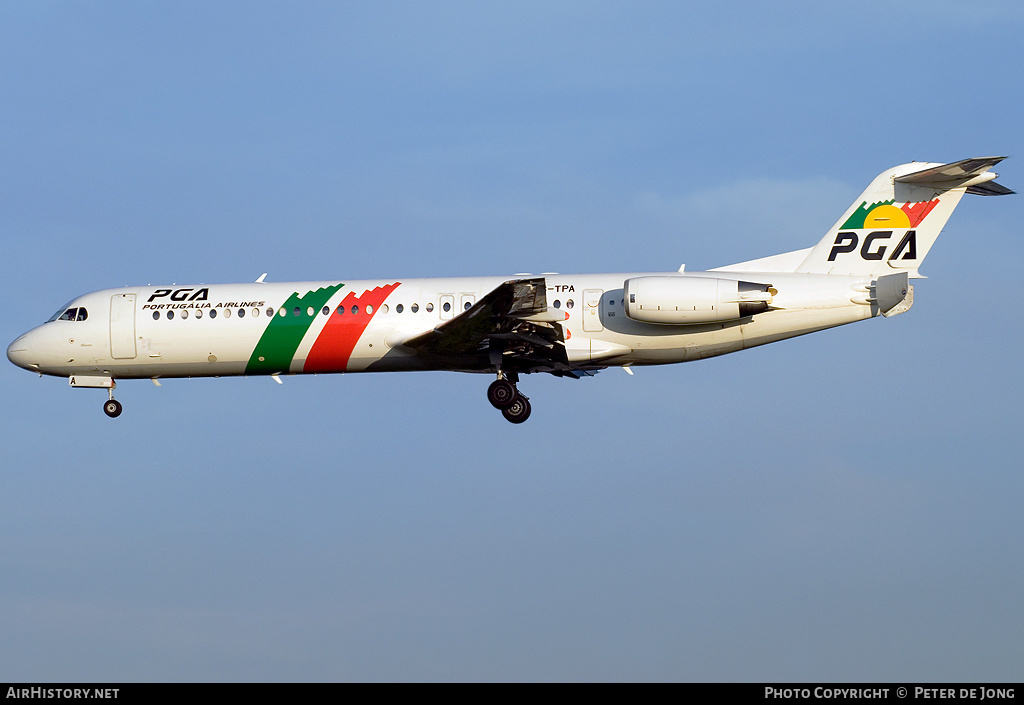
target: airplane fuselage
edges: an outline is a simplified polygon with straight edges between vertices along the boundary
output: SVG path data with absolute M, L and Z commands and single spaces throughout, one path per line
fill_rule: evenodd
M 420 370 L 494 371 L 487 355 L 421 355 L 402 344 L 471 308 L 482 297 L 512 277 L 483 277 L 126 287 L 93 292 L 70 301 L 60 313 L 85 308 L 85 320 L 52 320 L 30 331 L 10 345 L 8 356 L 19 365 L 49 375 L 110 375 L 113 379 Z M 711 357 L 871 317 L 879 312 L 866 296 L 873 277 L 806 274 L 696 272 L 692 273 L 544 275 L 548 309 L 561 320 L 566 356 L 572 367 L 582 369 L 675 363 Z M 744 280 L 773 286 L 772 310 L 736 320 L 676 325 L 632 320 L 625 310 L 624 281 L 646 276 Z
M 542 372 L 578 378 L 601 368 L 679 363 L 721 355 L 881 315 L 894 317 L 913 306 L 912 279 L 920 277 L 919 268 L 963 194 L 1005 195 L 1013 192 L 997 183 L 991 169 L 1002 157 L 979 157 L 951 163 L 912 163 L 893 167 L 878 175 L 815 246 L 700 272 L 594 274 L 302 282 L 193 285 L 148 286 L 96 291 L 71 301 L 48 321 L 15 340 L 7 349 L 11 362 L 40 374 L 68 376 L 71 386 L 109 389 L 104 411 L 113 418 L 123 411 L 112 390 L 122 379 L 249 375 L 299 374 L 442 370 L 496 374 L 486 393 L 489 402 L 514 424 L 530 417 L 530 401 L 516 386 L 521 374 Z

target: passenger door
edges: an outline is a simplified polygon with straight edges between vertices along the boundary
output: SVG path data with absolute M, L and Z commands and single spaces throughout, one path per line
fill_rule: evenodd
M 136 294 L 119 294 L 111 296 L 109 325 L 110 329 L 110 354 L 113 359 L 132 359 L 136 357 L 135 315 Z

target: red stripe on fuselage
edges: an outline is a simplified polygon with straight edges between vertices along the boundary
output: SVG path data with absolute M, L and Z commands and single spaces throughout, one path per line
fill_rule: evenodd
M 352 352 L 362 334 L 387 297 L 400 283 L 396 283 L 364 291 L 361 297 L 350 291 L 339 305 L 343 312 L 339 314 L 337 308 L 332 312 L 326 324 L 318 336 L 306 358 L 303 369 L 304 372 L 341 372 L 346 370 Z M 358 306 L 357 313 L 352 312 L 353 306 Z

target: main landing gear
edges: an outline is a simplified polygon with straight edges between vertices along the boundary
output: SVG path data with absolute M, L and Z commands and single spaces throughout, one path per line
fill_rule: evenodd
M 498 379 L 489 386 L 487 392 L 487 397 L 492 406 L 500 410 L 505 418 L 511 423 L 518 424 L 525 422 L 531 414 L 531 408 L 528 397 L 519 392 L 515 384 L 518 380 L 516 374 L 509 378 L 500 373 Z

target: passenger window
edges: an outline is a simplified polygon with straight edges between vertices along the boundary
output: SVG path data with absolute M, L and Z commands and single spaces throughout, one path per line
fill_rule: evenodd
M 553 303 L 553 307 L 556 309 L 560 309 L 561 304 L 560 300 L 555 299 Z
M 217 310 L 215 309 L 211 309 L 209 315 L 211 319 L 215 319 L 217 316 Z
M 404 311 L 404 307 L 401 303 L 396 305 L 396 312 L 400 314 Z
M 202 309 L 197 309 L 195 312 L 195 317 L 198 319 L 202 318 L 203 314 L 203 313 Z
M 168 320 L 172 320 L 174 317 L 174 312 L 173 310 L 169 310 L 166 312 L 166 316 Z
M 245 315 L 245 309 L 239 309 L 237 314 L 239 318 L 243 318 Z
M 77 321 L 83 321 L 88 318 L 88 314 L 86 308 L 78 308 Z
M 411 312 L 416 313 L 418 312 L 419 308 L 418 303 L 413 303 L 410 308 Z
M 336 314 L 340 316 L 345 314 L 345 310 L 344 306 L 339 305 L 336 310 Z
M 566 308 L 571 309 L 573 308 L 574 304 L 573 300 L 569 299 L 566 303 Z
M 155 320 L 159 320 L 160 316 L 160 314 L 158 311 L 154 311 L 152 315 L 153 319 Z
M 180 315 L 182 319 L 187 319 L 189 314 L 187 308 L 186 310 L 182 310 Z
M 301 315 L 301 308 L 297 306 L 295 306 L 293 310 L 293 316 L 297 317 Z
M 469 310 L 472 306 L 472 302 L 468 301 L 466 301 L 464 305 L 464 310 Z
M 358 314 L 359 309 L 358 305 L 353 305 L 351 308 L 351 313 L 354 315 Z
M 266 315 L 269 317 L 273 317 L 275 312 L 276 311 L 272 308 L 268 307 L 266 311 Z
M 231 309 L 226 307 L 223 311 L 223 315 L 227 318 L 231 316 Z
M 306 314 L 307 316 L 312 317 L 314 314 L 314 309 L 311 307 L 307 307 Z
M 428 303 L 425 308 L 427 312 L 432 312 L 434 308 L 433 304 L 432 303 Z
M 330 309 L 329 307 L 325 305 L 322 309 L 321 313 L 326 316 L 330 313 Z
M 258 317 L 260 315 L 260 311 L 258 308 L 254 308 L 252 312 L 252 314 L 254 317 Z
M 444 312 L 449 312 L 451 309 L 451 305 L 448 301 L 443 304 L 443 308 Z
M 382 304 L 380 311 L 381 313 L 386 314 L 389 312 L 389 308 L 387 304 Z
M 366 307 L 366 311 L 367 315 L 368 315 L 372 314 L 374 309 L 373 309 L 372 305 L 367 305 Z

